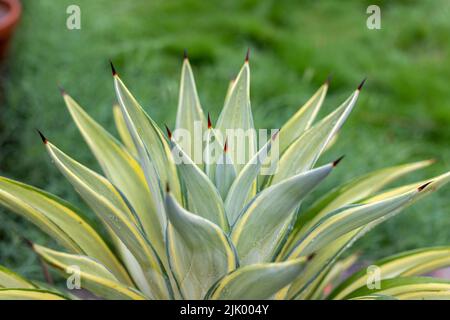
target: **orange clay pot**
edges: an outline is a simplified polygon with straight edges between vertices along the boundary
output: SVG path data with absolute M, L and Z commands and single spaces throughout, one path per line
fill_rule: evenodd
M 21 5 L 19 0 L 0 0 L 0 58 L 3 58 L 6 54 L 13 32 L 20 18 L 21 14 Z

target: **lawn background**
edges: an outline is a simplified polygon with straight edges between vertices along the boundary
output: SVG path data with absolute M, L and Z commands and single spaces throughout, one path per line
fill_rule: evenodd
M 57 88 L 59 83 L 96 119 L 116 135 L 111 112 L 114 96 L 108 60 L 112 59 L 123 79 L 158 124 L 174 125 L 182 51 L 187 47 L 194 70 L 203 107 L 216 119 L 220 111 L 228 82 L 240 69 L 247 47 L 251 48 L 252 85 L 251 94 L 255 123 L 258 128 L 278 128 L 306 101 L 331 73 L 333 80 L 320 117 L 325 115 L 342 102 L 367 75 L 368 80 L 357 105 L 340 134 L 339 141 L 321 160 L 326 161 L 345 153 L 346 160 L 315 194 L 319 194 L 341 181 L 381 167 L 430 158 L 437 159 L 436 164 L 400 182 L 405 182 L 432 176 L 450 169 L 450 66 L 449 62 L 450 32 L 450 2 L 444 1 L 138 1 L 39 0 L 24 2 L 24 14 L 8 58 L 1 67 L 0 142 L 0 174 L 44 188 L 85 208 L 73 190 L 50 161 L 35 131 L 38 127 L 60 148 L 81 162 L 99 171 L 98 166 L 71 120 Z M 354 247 L 370 259 L 415 247 L 450 243 L 450 201 L 448 187 L 374 230 Z M 4 210 L 0 212 L 0 263 L 25 275 L 40 278 L 41 272 L 35 256 L 22 241 L 23 236 L 41 244 L 54 245 L 51 241 L 29 223 Z M 67 30 L 66 25 L 66 7 L 75 3 L 81 7 L 81 30 Z M 368 30 L 366 9 L 371 3 L 381 6 L 382 30 Z

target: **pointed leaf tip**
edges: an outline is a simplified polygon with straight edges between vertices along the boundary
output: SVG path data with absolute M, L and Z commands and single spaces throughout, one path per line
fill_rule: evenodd
M 169 193 L 170 191 L 170 187 L 168 181 L 166 184 L 166 192 Z
M 67 94 L 64 88 L 60 85 L 58 85 L 58 88 L 62 96 L 65 96 Z
M 332 80 L 333 76 L 334 75 L 330 73 L 327 77 L 327 80 L 326 78 L 325 84 L 329 85 Z
M 167 132 L 168 138 L 171 139 L 172 139 L 172 132 L 171 131 L 165 123 L 165 128 Z
M 280 131 L 281 130 L 277 130 L 272 136 L 272 141 L 274 141 L 277 137 Z
M 115 68 L 111 60 L 110 59 L 110 64 L 112 72 L 112 75 L 115 76 L 117 75 L 116 69 Z
M 36 130 L 41 138 L 43 143 L 46 144 L 47 144 L 48 140 L 46 138 L 42 133 L 40 130 L 36 129 Z
M 209 111 L 207 115 L 207 119 L 208 125 L 207 123 L 208 129 L 211 129 L 212 125 L 211 118 L 210 119 L 210 115 Z
M 359 92 L 361 90 L 367 79 L 368 78 L 364 78 L 360 84 L 359 85 L 357 89 Z
M 332 163 L 333 167 L 336 167 L 339 163 L 344 157 L 346 155 L 343 155 L 337 159 Z
M 417 190 L 420 192 L 424 190 L 428 185 L 432 183 L 432 181 L 428 182 L 420 186 L 419 186 Z
M 226 138 L 224 146 L 224 153 L 227 153 L 228 149 L 228 142 Z
M 187 60 L 188 58 L 188 52 L 186 48 L 184 48 L 183 52 L 183 56 L 184 60 Z
M 30 240 L 28 238 L 22 237 L 23 240 L 25 244 L 31 248 L 33 251 L 34 249 L 34 243 Z
M 249 62 L 250 54 L 250 48 L 248 48 L 246 54 L 245 58 L 245 62 Z
M 316 255 L 316 253 L 312 253 L 308 256 L 307 257 L 307 261 L 311 261 Z

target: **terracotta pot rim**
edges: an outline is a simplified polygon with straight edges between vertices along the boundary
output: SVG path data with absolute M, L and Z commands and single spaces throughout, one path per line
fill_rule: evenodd
M 20 0 L 0 0 L 0 3 L 6 5 L 9 9 L 4 17 L 0 19 L 0 31 L 1 31 L 10 27 L 16 24 L 16 23 L 19 19 L 21 12 L 21 5 L 19 1 Z

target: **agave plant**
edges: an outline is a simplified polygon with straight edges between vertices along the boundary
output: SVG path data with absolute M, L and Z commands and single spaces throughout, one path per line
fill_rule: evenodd
M 246 152 L 254 161 L 238 164 L 228 153 L 227 143 L 215 138 L 217 132 L 239 128 L 250 129 L 254 127 L 250 105 L 250 72 L 248 57 L 235 80 L 230 85 L 222 111 L 215 127 L 202 110 L 188 58 L 183 61 L 176 127 L 192 132 L 196 121 L 201 123 L 209 138 L 205 144 L 220 143 L 224 148 L 215 160 L 203 164 L 193 163 L 191 150 L 183 147 L 170 132 L 166 135 L 143 109 L 127 88 L 112 66 L 113 80 L 118 103 L 113 110 L 121 143 L 97 123 L 63 90 L 63 98 L 72 117 L 103 170 L 103 175 L 96 173 L 67 155 L 41 134 L 41 138 L 52 161 L 97 216 L 106 233 L 88 223 L 82 212 L 63 200 L 43 190 L 0 176 L 0 202 L 7 208 L 27 218 L 56 240 L 62 251 L 31 244 L 34 250 L 46 264 L 59 270 L 67 278 L 78 279 L 80 286 L 100 298 L 114 299 L 378 299 L 391 297 L 401 299 L 450 298 L 450 281 L 420 276 L 434 269 L 450 265 L 450 247 L 437 247 L 410 251 L 376 262 L 382 283 L 373 287 L 365 285 L 370 274 L 364 269 L 342 282 L 341 275 L 358 258 L 354 255 L 342 258 L 343 252 L 366 232 L 419 199 L 437 190 L 449 181 L 450 173 L 408 185 L 385 190 L 387 184 L 406 174 L 430 165 L 433 161 L 424 161 L 385 168 L 343 183 L 321 197 L 308 207 L 300 206 L 304 198 L 334 170 L 340 159 L 315 168 L 318 158 L 331 144 L 356 103 L 363 83 L 338 108 L 318 122 L 314 121 L 322 105 L 329 85 L 328 81 L 256 152 L 256 140 L 247 136 Z M 70 291 L 37 281 L 30 281 L 3 267 L 0 271 L 0 299 L 66 299 L 77 298 Z M 280 155 L 277 170 L 270 175 L 261 175 L 262 164 L 271 157 L 276 143 Z M 184 159 L 179 163 L 174 162 L 174 151 Z

